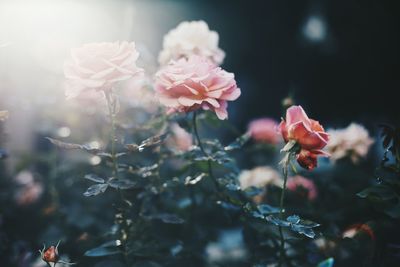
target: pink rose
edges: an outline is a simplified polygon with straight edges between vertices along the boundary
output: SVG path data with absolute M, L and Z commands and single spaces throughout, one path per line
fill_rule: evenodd
M 272 144 L 277 144 L 280 140 L 279 132 L 277 130 L 278 124 L 275 120 L 268 118 L 262 118 L 251 121 L 248 127 L 248 130 L 252 138 L 257 141 Z
M 192 56 L 187 59 L 182 58 L 177 61 L 172 61 L 166 66 L 156 73 L 156 79 L 155 88 L 159 101 L 164 105 L 169 108 L 169 112 L 190 112 L 201 108 L 205 110 L 211 110 L 215 112 L 219 119 L 223 120 L 228 117 L 227 108 L 227 101 L 231 101 L 235 100 L 240 96 L 241 92 L 237 86 L 233 74 L 213 65 L 208 59 L 197 56 Z
M 327 154 L 321 150 L 326 146 L 330 136 L 325 132 L 323 127 L 319 123 L 319 122 L 308 118 L 308 117 L 301 106 L 291 106 L 286 113 L 286 119 L 281 122 L 279 126 L 280 130 L 285 142 L 294 141 L 301 147 L 301 151 L 297 155 L 297 162 L 304 168 L 311 170 L 317 166 L 317 156 L 322 155 L 327 156 Z
M 79 48 L 72 49 L 71 54 L 71 59 L 64 64 L 64 72 L 66 79 L 66 94 L 67 98 L 73 98 L 91 91 L 109 90 L 119 82 L 132 78 L 134 76 L 144 71 L 136 66 L 136 61 L 139 55 L 135 48 L 135 44 L 126 42 L 116 42 L 114 43 L 96 43 L 86 44 Z
M 296 176 L 289 178 L 288 182 L 287 183 L 287 188 L 291 191 L 296 191 L 299 189 L 305 189 L 307 192 L 307 198 L 310 200 L 314 200 L 317 196 L 317 189 L 313 181 L 301 176 L 297 175 Z

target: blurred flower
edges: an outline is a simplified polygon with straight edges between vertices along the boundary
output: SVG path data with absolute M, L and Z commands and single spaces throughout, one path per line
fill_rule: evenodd
M 216 242 L 209 242 L 205 248 L 205 252 L 207 259 L 210 263 L 223 262 L 231 261 L 237 263 L 238 261 L 242 261 L 246 259 L 248 255 L 247 251 L 245 247 L 243 238 L 242 229 L 234 229 L 230 230 L 225 230 L 221 232 L 219 237 Z
M 17 184 L 18 184 L 18 188 L 14 196 L 15 200 L 17 204 L 23 206 L 30 205 L 34 203 L 39 200 L 44 191 L 42 183 L 38 181 L 35 181 L 33 174 L 27 171 L 21 171 L 14 179 Z
M 300 190 L 305 190 L 306 192 L 306 196 L 309 200 L 313 200 L 316 199 L 318 192 L 317 194 L 317 189 L 313 181 L 299 175 L 296 175 L 296 176 L 289 178 L 287 182 L 287 186 L 288 190 L 296 192 L 302 191 Z
M 9 115 L 9 112 L 6 110 L 0 110 L 0 121 L 4 121 L 8 119 Z
M 257 167 L 251 170 L 243 170 L 240 174 L 238 179 L 239 179 L 240 186 L 242 190 L 252 186 L 262 188 L 268 185 L 274 185 L 279 187 L 283 187 L 283 181 L 279 173 L 275 170 L 269 167 Z
M 275 120 L 268 118 L 262 118 L 251 121 L 248 127 L 248 130 L 251 135 L 251 136 L 255 141 L 267 143 L 272 144 L 277 144 L 280 140 L 280 136 L 278 130 L 277 131 L 278 124 Z
M 233 74 L 213 65 L 206 59 L 196 56 L 192 56 L 188 59 L 183 58 L 177 61 L 172 61 L 166 66 L 156 73 L 156 80 L 155 89 L 160 102 L 169 108 L 169 112 L 190 112 L 201 108 L 207 110 L 209 109 L 215 112 L 219 119 L 223 120 L 228 117 L 227 108 L 227 101 L 231 101 L 235 100 L 240 96 L 241 92 L 237 86 Z
M 361 125 L 355 123 L 351 123 L 347 128 L 334 130 L 329 130 L 330 140 L 326 147 L 327 152 L 331 153 L 331 159 L 335 161 L 342 158 L 349 157 L 355 163 L 359 162 L 361 158 L 365 158 L 368 152 L 369 148 L 373 143 L 373 139 L 369 136 L 368 131 Z
M 329 139 L 329 135 L 325 132 L 323 127 L 319 123 L 319 122 L 309 118 L 301 106 L 291 106 L 286 113 L 286 120 L 283 120 L 280 124 L 280 129 L 285 142 L 294 141 L 299 145 L 301 149 L 297 156 L 298 163 L 304 168 L 311 170 L 317 166 L 317 156 L 322 155 L 326 156 L 329 155 L 321 150 L 325 147 Z
M 353 238 L 357 235 L 362 233 L 367 235 L 371 240 L 375 240 L 375 236 L 374 232 L 371 227 L 367 224 L 355 224 L 353 225 L 352 225 L 343 232 L 342 237 L 343 238 Z
M 191 147 L 193 144 L 193 138 L 191 134 L 181 127 L 176 123 L 174 123 L 170 126 L 172 134 L 168 139 L 166 144 L 171 148 L 181 151 L 188 151 Z
M 130 79 L 125 85 L 122 90 L 120 94 L 123 100 L 127 101 L 130 106 L 135 107 L 142 108 L 147 111 L 151 113 L 156 112 L 160 105 L 155 96 L 150 79 L 144 76 L 139 79 Z
M 118 82 L 132 78 L 134 76 L 144 71 L 136 66 L 136 61 L 139 55 L 135 48 L 135 44 L 126 42 L 117 42 L 113 43 L 94 43 L 86 44 L 79 48 L 72 49 L 71 54 L 71 59 L 64 64 L 64 72 L 66 79 L 66 94 L 67 98 L 71 98 L 76 97 L 82 94 L 90 94 L 94 92 L 109 90 Z
M 177 60 L 183 57 L 189 58 L 192 55 L 198 55 L 209 59 L 216 65 L 220 65 L 225 57 L 225 53 L 218 47 L 219 37 L 217 32 L 210 30 L 206 22 L 202 21 L 194 21 L 188 22 L 187 21 L 181 23 L 174 29 L 164 36 L 163 45 L 163 49 L 159 55 L 159 63 L 162 65 L 166 65 L 172 60 Z

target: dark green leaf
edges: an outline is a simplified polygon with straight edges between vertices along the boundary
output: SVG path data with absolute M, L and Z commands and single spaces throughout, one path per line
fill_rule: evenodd
M 94 248 L 87 251 L 86 251 L 84 255 L 90 257 L 97 257 L 113 255 L 121 253 L 121 250 L 117 247 L 107 247 L 99 246 L 101 247 Z
M 257 208 L 260 213 L 264 215 L 266 215 L 275 214 L 280 212 L 279 208 L 270 206 L 271 205 L 263 204 L 259 204 L 261 205 L 257 205 Z
M 132 181 L 124 179 L 119 179 L 113 178 L 108 181 L 108 184 L 112 187 L 118 189 L 130 189 L 136 186 L 136 183 Z

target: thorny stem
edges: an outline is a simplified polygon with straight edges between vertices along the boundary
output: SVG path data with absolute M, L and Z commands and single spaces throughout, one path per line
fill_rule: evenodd
M 280 219 L 283 219 L 284 200 L 288 175 L 288 170 L 290 162 L 290 155 L 286 155 L 288 156 L 286 161 L 284 162 L 283 163 L 283 170 L 282 168 L 284 180 L 283 187 L 281 192 L 279 209 L 279 213 Z M 285 242 L 282 226 L 279 226 L 280 244 L 280 255 L 278 267 L 282 266 L 283 262 L 286 261 Z
M 116 125 L 115 120 L 117 105 L 117 100 L 111 89 L 109 92 L 105 92 L 106 98 L 109 114 L 111 125 L 110 142 L 111 140 L 111 155 L 113 167 L 113 177 L 118 179 L 118 161 L 116 153 L 116 143 L 117 139 L 116 134 Z M 120 220 L 122 221 L 121 226 L 122 227 L 121 232 L 121 246 L 123 250 L 124 259 L 127 263 L 127 251 L 125 241 L 126 238 L 124 237 L 128 235 L 124 208 L 125 207 L 121 206 L 121 216 Z M 117 188 L 120 198 L 122 205 L 125 205 L 126 201 L 121 190 L 122 189 Z
M 208 171 L 210 177 L 211 177 L 218 192 L 221 192 L 220 186 L 219 186 L 218 182 L 213 174 L 212 166 L 212 162 L 211 159 L 205 150 L 202 144 L 199 134 L 198 135 L 197 122 L 196 120 L 197 114 L 195 110 L 193 113 L 193 127 L 195 136 L 197 140 L 198 145 L 200 149 L 204 155 L 208 160 L 207 159 Z
M 114 175 L 116 179 L 118 175 L 118 164 L 116 154 L 116 131 L 115 120 L 116 100 L 114 96 L 112 91 L 108 92 L 106 92 L 106 97 L 109 114 L 111 125 L 111 132 L 110 136 L 111 144 L 111 155 L 113 163 L 113 175 Z

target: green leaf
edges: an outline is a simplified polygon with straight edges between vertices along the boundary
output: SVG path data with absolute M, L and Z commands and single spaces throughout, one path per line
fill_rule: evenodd
M 166 213 L 161 213 L 157 214 L 145 215 L 142 216 L 148 219 L 158 219 L 165 223 L 172 224 L 182 224 L 186 221 L 185 220 L 174 214 Z
M 101 247 L 94 248 L 89 250 L 85 252 L 84 256 L 93 257 L 99 257 L 113 255 L 121 253 L 121 250 L 117 247 L 107 247 L 99 246 Z
M 98 183 L 104 183 L 105 181 L 104 179 L 100 177 L 95 174 L 88 174 L 84 176 L 84 178 Z
M 275 214 L 280 212 L 279 208 L 275 207 L 265 204 L 259 204 L 261 205 L 257 205 L 257 208 L 260 213 L 264 215 L 266 215 Z
M 87 190 L 87 191 L 82 194 L 87 197 L 92 196 L 99 195 L 97 194 L 104 193 L 108 187 L 108 184 L 97 184 L 90 186 Z
M 248 142 L 251 136 L 250 133 L 246 133 L 244 134 L 236 139 L 236 140 L 224 148 L 225 151 L 230 151 L 235 150 L 240 148 L 247 142 Z
M 108 181 L 108 185 L 109 185 L 114 188 L 119 189 L 130 189 L 136 186 L 136 183 L 132 181 L 124 179 L 119 179 L 113 178 Z
M 321 262 L 316 266 L 318 267 L 333 267 L 334 263 L 334 258 L 329 258 Z

